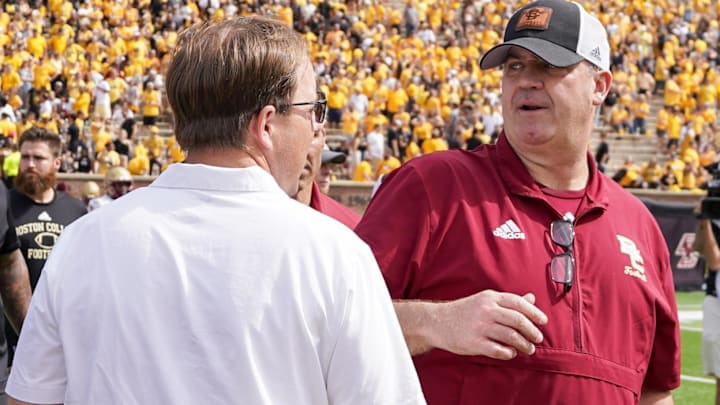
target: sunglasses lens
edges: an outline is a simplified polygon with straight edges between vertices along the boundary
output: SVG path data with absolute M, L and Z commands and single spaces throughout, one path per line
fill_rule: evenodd
M 554 282 L 561 283 L 566 283 L 572 280 L 573 276 L 574 268 L 574 260 L 572 256 L 568 253 L 564 253 L 553 257 L 550 265 L 551 269 L 551 275 Z
M 560 220 L 552 222 L 550 231 L 553 242 L 559 245 L 567 248 L 572 244 L 574 236 L 574 232 L 573 227 L 571 223 L 563 220 Z

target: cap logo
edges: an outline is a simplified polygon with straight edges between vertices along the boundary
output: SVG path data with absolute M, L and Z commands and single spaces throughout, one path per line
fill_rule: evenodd
M 516 25 L 515 30 L 518 31 L 526 29 L 545 30 L 548 28 L 553 10 L 548 7 L 539 7 L 534 7 L 524 10 L 520 16 Z
M 595 59 L 598 61 L 601 61 L 602 59 L 599 47 L 595 47 L 591 52 L 590 55 Z

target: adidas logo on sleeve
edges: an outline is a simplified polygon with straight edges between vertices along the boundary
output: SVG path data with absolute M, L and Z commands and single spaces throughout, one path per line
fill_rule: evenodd
M 521 231 L 515 222 L 511 218 L 502 225 L 497 228 L 493 231 L 493 235 L 500 238 L 505 239 L 525 239 L 525 233 Z

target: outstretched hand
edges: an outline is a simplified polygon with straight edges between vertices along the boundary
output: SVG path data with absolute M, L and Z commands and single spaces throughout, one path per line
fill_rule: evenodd
M 547 316 L 535 306 L 535 296 L 529 293 L 523 296 L 490 290 L 485 290 L 470 296 L 441 304 L 436 313 L 436 325 L 433 346 L 461 355 L 481 355 L 497 359 L 508 360 L 517 356 L 518 352 L 530 355 L 535 352 L 535 345 L 542 342 L 543 336 L 537 326 L 547 324 Z

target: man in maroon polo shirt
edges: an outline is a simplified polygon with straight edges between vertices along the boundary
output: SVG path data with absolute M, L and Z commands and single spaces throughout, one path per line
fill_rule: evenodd
M 333 164 L 341 164 L 345 162 L 346 158 L 345 154 L 324 149 L 322 145 L 317 145 L 311 144 L 306 159 L 306 163 L 300 177 L 299 190 L 294 198 L 298 201 L 311 207 L 337 220 L 353 230 L 360 220 L 360 215 L 351 209 L 338 202 L 326 194 L 329 187 L 329 175 L 327 175 L 328 167 Z M 318 185 L 319 181 L 323 185 Z M 324 187 L 324 191 L 320 190 Z
M 444 404 L 673 404 L 670 391 L 680 385 L 680 344 L 674 288 L 666 243 L 654 219 L 642 203 L 599 172 L 588 149 L 595 115 L 611 85 L 609 44 L 602 24 L 577 4 L 560 0 L 539 0 L 517 10 L 508 22 L 503 43 L 489 50 L 480 62 L 483 70 L 503 66 L 501 101 L 505 128 L 495 145 L 484 145 L 472 151 L 439 152 L 412 161 L 387 176 L 355 231 L 372 247 L 390 291 L 429 405 Z

